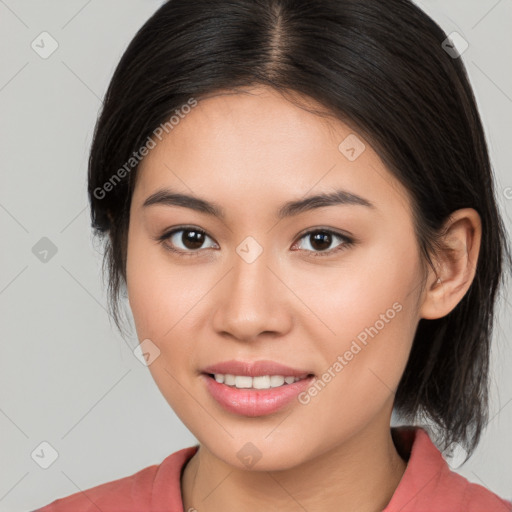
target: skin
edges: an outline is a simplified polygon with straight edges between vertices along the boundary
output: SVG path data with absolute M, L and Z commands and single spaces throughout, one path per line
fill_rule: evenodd
M 353 130 L 339 120 L 323 118 L 296 106 L 270 88 L 258 87 L 203 99 L 141 162 L 131 203 L 126 274 L 128 296 L 139 340 L 151 339 L 161 353 L 149 366 L 153 379 L 172 408 L 198 440 L 201 448 L 185 467 L 181 483 L 185 511 L 192 507 L 200 511 L 236 510 L 381 511 L 390 500 L 407 466 L 393 445 L 390 428 L 394 394 L 406 364 L 419 318 L 445 317 L 463 297 L 472 282 L 481 238 L 480 218 L 474 209 L 459 210 L 447 221 L 445 241 L 451 249 L 435 257 L 437 274 L 423 267 L 414 231 L 409 194 L 386 168 L 368 143 L 358 158 L 350 162 L 337 147 Z M 253 418 L 227 412 L 211 397 L 199 375 L 203 367 L 229 359 L 254 360 L 269 359 L 321 375 L 350 347 L 357 335 L 375 323 L 396 302 L 402 308 L 306 406 L 295 401 L 274 414 Z M 374 209 L 358 205 L 327 206 L 278 220 L 275 213 L 284 202 L 340 188 L 359 195 L 373 203 Z M 224 220 L 181 206 L 142 206 L 146 198 L 164 186 L 217 203 L 227 212 Z M 323 228 L 351 236 L 354 243 L 331 255 L 315 256 L 323 251 L 303 232 Z M 154 239 L 171 229 L 186 225 L 202 229 L 207 235 L 199 249 L 184 245 L 181 232 L 160 243 Z M 264 250 L 254 262 L 248 264 L 235 250 L 248 235 L 254 238 Z M 262 457 L 253 467 L 244 466 L 237 454 L 248 441 L 257 447 Z M 334 236 L 328 250 L 344 245 L 344 240 Z M 164 248 L 174 244 L 175 248 L 194 255 L 178 255 Z

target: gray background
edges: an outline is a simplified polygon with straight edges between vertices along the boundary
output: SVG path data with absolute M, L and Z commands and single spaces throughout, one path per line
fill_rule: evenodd
M 101 277 L 101 251 L 92 240 L 86 194 L 86 161 L 97 112 L 116 63 L 138 28 L 164 2 L 153 0 L 47 0 L 0 0 L 0 93 L 1 125 L 0 221 L 3 243 L 0 264 L 1 355 L 0 362 L 0 511 L 18 512 L 33 509 L 56 499 L 135 472 L 147 466 L 161 462 L 168 454 L 197 442 L 171 410 L 154 383 L 147 368 L 133 356 L 136 338 L 124 340 L 109 323 Z M 512 50 L 512 0 L 477 0 L 424 1 L 417 3 L 449 33 L 457 30 L 470 45 L 463 55 L 483 118 L 496 175 L 498 196 L 507 227 L 510 233 L 512 205 L 512 178 L 510 163 L 512 156 L 512 75 L 510 65 Z M 512 500 L 511 458 L 512 394 L 512 366 L 510 288 L 502 292 L 493 353 L 492 419 L 474 456 L 457 471 L 469 478 Z M 45 60 L 30 45 L 44 30 L 50 33 L 60 46 Z M 46 440 L 58 453 L 58 459 L 47 469 L 40 468 L 31 455 Z M 50 244 L 44 237 L 50 240 L 57 252 L 36 255 Z

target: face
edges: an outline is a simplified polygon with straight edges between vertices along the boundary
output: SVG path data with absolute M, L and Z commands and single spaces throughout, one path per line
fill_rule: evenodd
M 408 358 L 419 316 L 418 303 L 422 273 L 408 195 L 365 140 L 340 121 L 319 117 L 293 104 L 274 91 L 263 87 L 202 99 L 146 156 L 139 168 L 131 205 L 126 273 L 128 296 L 139 340 L 151 348 L 150 373 L 169 404 L 202 445 L 224 463 L 243 468 L 245 454 L 260 454 L 257 469 L 273 470 L 290 468 L 347 444 L 354 435 L 381 424 L 388 428 L 394 395 Z M 289 368 L 256 367 L 254 375 L 279 377 L 220 383 L 208 375 L 207 367 L 234 360 L 244 363 L 271 361 Z M 185 202 L 153 195 L 162 190 L 202 199 L 218 208 L 218 215 L 188 207 Z M 310 196 L 335 194 L 350 201 L 303 203 Z M 310 376 L 288 385 L 280 378 L 294 371 Z M 245 375 L 248 367 L 216 369 L 221 374 Z M 290 202 L 302 202 L 302 207 L 282 207 Z M 239 389 L 235 386 L 267 387 L 271 389 Z

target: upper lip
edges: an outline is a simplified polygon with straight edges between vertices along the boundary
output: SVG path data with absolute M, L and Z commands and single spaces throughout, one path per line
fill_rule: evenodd
M 254 377 L 258 376 L 271 375 L 291 376 L 301 378 L 306 377 L 312 373 L 307 370 L 294 368 L 269 360 L 262 360 L 249 362 L 234 360 L 228 360 L 204 368 L 202 373 L 215 374 L 228 374 L 242 376 L 249 376 Z

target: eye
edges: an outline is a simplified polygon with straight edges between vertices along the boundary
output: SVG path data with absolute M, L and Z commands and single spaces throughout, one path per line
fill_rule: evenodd
M 303 240 L 304 239 L 310 242 L 306 244 L 306 248 L 299 247 L 300 250 L 305 250 L 312 253 L 313 257 L 322 256 L 328 256 L 350 247 L 354 242 L 354 240 L 346 236 L 327 229 L 318 229 L 316 230 L 311 230 L 303 234 L 299 240 Z M 336 239 L 341 240 L 339 244 L 333 248 L 329 249 L 329 248 Z M 298 244 L 294 244 L 294 247 Z
M 206 239 L 213 240 L 202 230 L 195 227 L 181 227 L 165 233 L 156 239 L 168 250 L 186 256 L 194 256 L 199 250 L 206 247 L 202 247 Z M 213 248 L 218 247 L 214 242 Z
M 194 256 L 198 255 L 201 249 L 214 248 L 218 248 L 218 245 L 201 229 L 192 226 L 176 228 L 157 237 L 156 240 L 163 245 L 165 249 L 183 256 Z M 354 240 L 345 235 L 340 234 L 328 229 L 311 230 L 301 235 L 299 239 L 309 241 L 305 247 L 298 247 L 299 250 L 310 252 L 313 257 L 331 255 L 347 248 L 354 244 Z M 203 245 L 208 238 L 214 243 L 208 247 L 203 247 Z M 340 242 L 336 247 L 330 248 L 337 238 Z M 295 243 L 292 247 L 293 248 L 299 244 Z

